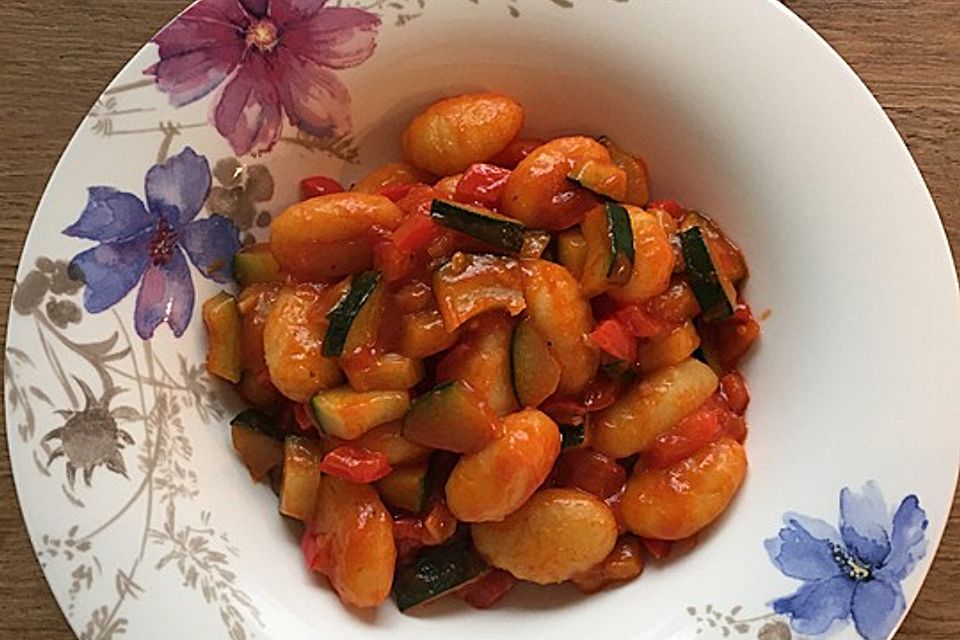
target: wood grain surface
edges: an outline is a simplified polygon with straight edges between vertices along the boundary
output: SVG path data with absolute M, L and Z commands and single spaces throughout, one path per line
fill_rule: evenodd
M 0 4 L 0 228 L 0 333 L 5 334 L 7 310 L 20 250 L 43 187 L 70 136 L 105 85 L 151 35 L 186 4 L 183 0 L 74 0 L 8 0 Z M 858 72 L 889 114 L 915 157 L 940 210 L 955 257 L 960 243 L 960 8 L 957 0 L 791 0 L 785 3 L 823 35 Z M 5 444 L 0 455 L 0 639 L 67 640 L 74 638 L 47 587 L 26 535 L 16 500 Z M 960 510 L 957 502 L 932 571 L 897 638 L 901 640 L 955 640 L 960 636 Z

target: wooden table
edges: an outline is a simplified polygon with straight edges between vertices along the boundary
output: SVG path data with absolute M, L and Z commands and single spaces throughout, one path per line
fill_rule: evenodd
M 148 38 L 186 3 L 182 0 L 107 0 L 67 3 L 57 0 L 8 0 L 0 6 L 0 139 L 4 143 L 0 163 L 0 239 L 0 333 L 5 334 L 7 310 L 20 250 L 40 194 L 67 140 L 103 87 Z M 956 0 L 791 0 L 785 3 L 827 38 L 851 64 L 877 96 L 907 142 L 932 191 L 956 254 L 960 243 L 960 16 Z M 7 454 L 3 446 L 0 468 L 0 639 L 67 640 L 73 638 L 44 581 L 27 538 L 16 501 Z M 897 640 L 952 640 L 960 637 L 960 504 L 957 499 L 948 530 L 930 575 Z

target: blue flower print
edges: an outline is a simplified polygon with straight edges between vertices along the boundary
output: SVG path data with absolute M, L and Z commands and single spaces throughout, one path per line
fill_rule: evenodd
M 777 536 L 764 542 L 772 561 L 784 575 L 804 581 L 793 595 L 775 600 L 772 605 L 775 612 L 787 616 L 794 630 L 802 634 L 816 635 L 826 633 L 836 623 L 852 619 L 856 630 L 865 640 L 887 640 L 906 608 L 901 583 L 925 554 L 926 547 L 925 532 L 929 522 L 915 495 L 906 496 L 895 511 L 889 510 L 877 485 L 870 481 L 859 494 L 845 487 L 840 494 L 839 529 L 821 520 L 794 514 L 784 515 L 785 526 Z
M 139 283 L 135 312 L 135 329 L 141 338 L 150 340 L 159 324 L 167 323 L 176 337 L 182 336 L 191 320 L 196 295 L 187 259 L 206 277 L 220 283 L 231 280 L 231 257 L 240 247 L 238 230 L 229 219 L 218 215 L 196 220 L 211 188 L 211 172 L 206 159 L 187 146 L 183 152 L 148 171 L 145 182 L 146 204 L 135 195 L 104 186 L 90 187 L 86 207 L 77 221 L 63 231 L 64 235 L 97 241 L 98 245 L 75 256 L 70 265 L 70 273 L 85 283 L 84 306 L 90 314 L 103 312 L 122 300 Z

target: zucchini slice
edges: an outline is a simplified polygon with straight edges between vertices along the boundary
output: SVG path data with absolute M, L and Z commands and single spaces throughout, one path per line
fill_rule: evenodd
M 433 274 L 433 287 L 437 305 L 448 333 L 452 333 L 467 320 L 494 309 L 504 309 L 512 316 L 516 316 L 526 308 L 526 301 L 523 290 L 523 273 L 518 259 L 500 256 L 480 254 L 467 254 L 459 252 Z
M 432 448 L 461 453 L 472 453 L 478 451 L 497 438 L 500 431 L 499 420 L 493 411 L 470 386 L 461 381 L 453 381 L 439 386 L 416 399 L 404 420 L 403 435 L 410 440 Z
M 242 371 L 242 322 L 236 299 L 227 293 L 222 292 L 203 303 L 202 314 L 208 337 L 208 348 L 206 362 L 207 370 L 212 374 L 234 383 L 240 382 Z
M 390 506 L 419 514 L 425 503 L 426 493 L 426 478 L 428 470 L 428 462 L 425 460 L 417 464 L 396 468 L 388 475 L 375 483 L 383 501 Z
M 281 269 L 270 248 L 269 244 L 263 243 L 243 248 L 234 255 L 232 265 L 234 277 L 242 289 L 254 283 L 279 281 L 281 277 Z
M 353 277 L 349 291 L 328 314 L 329 325 L 323 343 L 322 354 L 326 357 L 338 357 L 345 352 L 350 353 L 358 346 L 375 340 L 379 323 L 382 318 L 385 289 L 382 285 L 382 273 L 375 271 L 366 271 Z
M 568 174 L 567 178 L 584 188 L 604 198 L 621 202 L 626 197 L 628 180 L 626 172 L 620 167 L 613 163 L 594 160 L 588 160 Z
M 501 250 L 517 254 L 523 248 L 525 226 L 517 221 L 476 207 L 472 207 L 435 198 L 431 205 L 431 217 L 440 225 L 463 233 Z
M 391 390 L 405 390 L 415 387 L 423 378 L 425 374 L 423 361 L 394 353 L 378 354 L 371 362 L 358 365 L 345 361 L 341 363 L 351 387 L 358 391 Z
M 314 414 L 324 433 L 348 440 L 354 440 L 378 425 L 402 418 L 410 407 L 410 393 L 405 390 L 359 392 L 352 389 L 348 386 L 343 386 L 320 392 L 312 398 L 311 404 Z
M 401 612 L 436 599 L 481 577 L 488 571 L 488 566 L 473 547 L 470 537 L 466 535 L 459 535 L 446 545 L 427 547 L 422 550 L 414 563 L 408 566 L 398 567 L 394 578 L 393 591 L 394 600 Z
M 314 515 L 321 475 L 319 467 L 323 457 L 322 441 L 296 436 L 287 436 L 284 446 L 283 473 L 280 496 L 280 514 L 303 521 L 309 521 Z
M 633 263 L 635 259 L 635 245 L 631 222 L 628 212 L 622 205 L 607 201 L 605 208 L 610 246 L 612 255 L 606 276 L 610 283 L 620 285 L 625 284 L 629 281 L 633 271 Z
M 580 425 L 559 425 L 562 440 L 561 449 L 578 448 L 585 445 L 586 437 L 586 427 L 584 423 Z
M 578 280 L 583 276 L 587 253 L 587 245 L 582 231 L 578 228 L 572 228 L 559 233 L 557 237 L 557 255 L 559 263 L 566 268 Z
M 612 162 L 626 172 L 626 193 L 620 201 L 639 206 L 644 206 L 649 198 L 649 176 L 646 164 L 642 159 L 627 152 L 604 135 L 597 140 L 609 150 Z
M 282 465 L 284 460 L 284 434 L 277 429 L 269 418 L 258 411 L 246 410 L 231 421 L 231 434 L 233 446 L 240 456 L 254 481 L 258 482 L 268 475 L 273 469 Z
M 586 295 L 591 296 L 604 292 L 611 286 L 624 285 L 628 283 L 632 275 L 635 256 L 635 243 L 630 215 L 622 205 L 612 202 L 607 202 L 601 207 L 595 208 L 588 212 L 581 226 L 586 245 L 586 253 L 582 278 L 582 286 Z
M 733 314 L 736 306 L 736 292 L 730 281 L 718 272 L 701 229 L 697 226 L 693 226 L 679 234 L 688 279 L 702 311 L 703 319 L 708 321 L 726 318 Z
M 523 407 L 537 407 L 557 390 L 561 376 L 561 366 L 551 352 L 548 343 L 539 333 L 530 319 L 526 317 L 514 330 L 511 347 L 513 383 L 517 397 Z

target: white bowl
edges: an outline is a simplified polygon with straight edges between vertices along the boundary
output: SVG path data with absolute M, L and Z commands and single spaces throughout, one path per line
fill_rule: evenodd
M 336 73 L 352 96 L 350 137 L 339 146 L 341 158 L 319 151 L 288 122 L 272 152 L 239 162 L 266 166 L 276 186 L 270 198 L 251 202 L 257 212 L 276 213 L 295 199 L 299 178 L 324 173 L 350 183 L 375 166 L 399 158 L 399 134 L 412 115 L 434 99 L 475 89 L 504 91 L 524 103 L 530 135 L 605 134 L 643 155 L 651 168 L 653 193 L 710 213 L 742 247 L 752 268 L 747 295 L 757 311 L 768 310 L 761 344 L 744 368 L 752 389 L 749 479 L 727 515 L 701 537 L 696 549 L 667 563 L 654 563 L 636 582 L 586 598 L 566 587 L 519 587 L 493 611 L 477 612 L 451 600 L 404 617 L 389 604 L 374 612 L 348 611 L 325 584 L 304 570 L 296 532 L 276 515 L 276 499 L 266 487 L 253 485 L 231 449 L 226 421 L 234 401 L 201 374 L 205 342 L 197 305 L 181 339 L 164 324 L 149 342 L 136 337 L 134 292 L 102 313 L 83 312 L 79 324 L 68 320 L 82 293 L 52 281 L 44 260 L 66 261 L 97 243 L 60 233 L 81 215 L 90 185 L 109 185 L 143 198 L 145 173 L 159 159 L 192 147 L 213 165 L 236 154 L 210 121 L 220 89 L 190 105 L 175 108 L 143 72 L 159 58 L 150 43 L 123 70 L 81 126 L 47 187 L 22 258 L 8 341 L 7 416 L 9 447 L 25 520 L 52 589 L 77 633 L 104 639 L 121 624 L 129 637 L 393 638 L 403 640 L 434 634 L 461 638 L 614 636 L 659 640 L 744 634 L 780 640 L 791 637 L 790 616 L 774 612 L 770 603 L 801 586 L 773 565 L 763 542 L 777 535 L 784 512 L 797 511 L 836 524 L 839 491 L 875 480 L 893 509 L 908 495 L 917 496 L 930 525 L 918 534 L 930 544 L 901 584 L 906 604 L 912 602 L 928 569 L 951 507 L 960 449 L 958 294 L 955 272 L 934 205 L 902 141 L 868 90 L 823 40 L 776 2 L 508 1 L 427 3 L 408 1 L 381 3 L 374 55 Z M 110 403 L 132 443 L 93 419 L 55 433 L 69 418 L 55 410 L 84 411 L 84 383 L 98 401 L 109 387 L 123 388 Z M 870 637 L 864 613 L 856 626 L 846 615 L 829 629 L 839 637 Z M 119 450 L 126 476 L 93 449 L 102 441 Z M 221 287 L 190 269 L 199 302 Z M 96 463 L 89 485 L 84 482 L 83 456 Z M 81 467 L 72 487 L 64 462 Z M 67 455 L 48 461 L 55 448 L 65 445 Z M 67 302 L 51 312 L 46 302 Z

